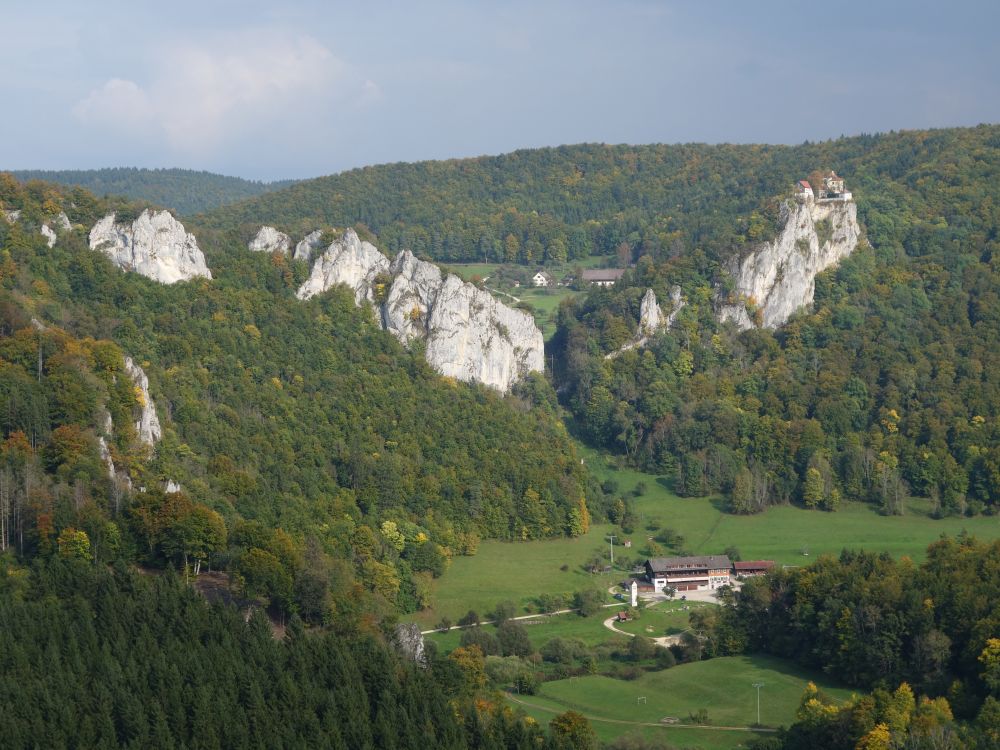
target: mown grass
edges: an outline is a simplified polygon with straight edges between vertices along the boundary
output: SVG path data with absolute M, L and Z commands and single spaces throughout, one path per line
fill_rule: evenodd
M 629 564 L 641 560 L 646 538 L 659 532 L 647 530 L 649 524 L 674 529 L 684 537 L 683 549 L 693 554 L 719 554 L 732 545 L 738 549 L 743 559 L 771 559 L 782 565 L 805 565 L 821 554 L 838 554 L 845 548 L 888 552 L 894 556 L 908 556 L 918 561 L 925 557 L 926 546 L 944 534 L 955 535 L 965 531 L 984 539 L 1000 538 L 1000 517 L 989 517 L 932 519 L 927 501 L 911 499 L 905 516 L 885 517 L 866 504 L 846 503 L 835 514 L 782 505 L 755 516 L 735 516 L 724 512 L 721 500 L 706 498 L 679 498 L 670 491 L 666 479 L 633 470 L 615 468 L 608 459 L 580 445 L 580 451 L 591 471 L 602 480 L 613 479 L 618 483 L 618 493 L 629 495 L 639 482 L 646 484 L 646 494 L 632 499 L 640 521 L 632 534 L 626 535 L 617 527 L 599 523 L 581 538 L 515 543 L 484 540 L 476 556 L 456 558 L 445 575 L 434 583 L 433 608 L 414 617 L 428 629 L 444 615 L 456 620 L 472 608 L 483 614 L 502 600 L 513 600 L 524 613 L 535 598 L 544 593 L 571 593 L 589 586 L 609 587 L 626 577 Z M 607 534 L 617 534 L 616 556 L 620 569 L 612 574 L 587 574 L 581 567 L 593 554 L 607 551 Z M 622 549 L 619 542 L 628 536 L 634 542 L 631 550 Z
M 887 552 L 897 557 L 905 555 L 919 561 L 925 557 L 927 546 L 943 534 L 956 535 L 965 531 L 984 539 L 1000 538 L 1000 517 L 981 516 L 970 518 L 954 517 L 934 520 L 930 515 L 930 503 L 923 499 L 910 499 L 904 516 L 882 516 L 870 504 L 844 503 L 839 511 L 832 513 L 778 505 L 759 515 L 737 516 L 725 512 L 720 498 L 679 498 L 670 491 L 665 478 L 615 466 L 613 461 L 584 446 L 578 447 L 590 470 L 601 480 L 612 479 L 618 483 L 618 493 L 628 494 L 642 481 L 647 487 L 646 494 L 633 500 L 641 522 L 633 535 L 641 542 L 654 533 L 646 530 L 645 525 L 653 521 L 684 535 L 684 547 L 693 554 L 721 553 L 729 546 L 737 547 L 743 559 L 771 559 L 782 565 L 805 565 L 819 554 L 837 554 L 845 548 Z
M 598 675 L 542 683 L 538 696 L 565 710 L 574 709 L 588 716 L 656 723 L 667 717 L 684 720 L 701 709 L 707 710 L 710 724 L 721 726 L 750 726 L 756 723 L 756 691 L 752 684 L 761 682 L 761 725 L 775 727 L 792 723 L 807 682 L 812 681 L 835 700 L 846 700 L 852 691 L 837 685 L 821 675 L 808 672 L 785 660 L 763 655 L 723 657 L 680 665 L 669 669 L 646 673 L 631 682 Z
M 588 646 L 595 646 L 607 642 L 626 643 L 629 637 L 612 632 L 603 626 L 603 621 L 614 614 L 615 608 L 608 608 L 590 617 L 583 617 L 575 613 L 547 616 L 540 616 L 518 622 L 525 627 L 535 651 L 539 649 L 547 642 L 555 637 L 580 639 Z M 436 632 L 424 637 L 435 643 L 441 653 L 447 653 L 460 645 L 461 630 L 451 630 L 446 633 Z M 481 626 L 489 632 L 495 634 L 497 630 L 491 625 Z
M 689 618 L 692 611 L 718 605 L 701 602 L 672 601 L 658 603 L 642 609 L 638 619 L 614 624 L 619 630 L 652 638 L 678 634 L 687 629 L 689 624 Z

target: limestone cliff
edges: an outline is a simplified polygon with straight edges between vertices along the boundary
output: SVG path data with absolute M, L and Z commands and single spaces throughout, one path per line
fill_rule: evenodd
M 606 355 L 604 359 L 613 359 L 623 353 L 632 349 L 644 347 L 648 342 L 650 337 L 660 330 L 667 330 L 672 326 L 679 313 L 686 303 L 682 296 L 681 288 L 675 285 L 671 290 L 671 312 L 666 316 L 657 301 L 655 293 L 652 289 L 648 289 L 642 299 L 640 306 L 640 318 L 638 330 L 633 340 L 624 344 L 616 350 Z
M 373 292 L 375 277 L 389 270 L 389 260 L 371 244 L 360 239 L 354 230 L 348 229 L 341 239 L 334 241 L 324 253 L 314 263 L 310 277 L 300 288 L 297 293 L 298 298 L 304 300 L 321 293 L 338 284 L 345 284 L 354 291 L 356 303 L 360 305 L 364 300 L 374 302 Z
M 294 260 L 300 260 L 309 261 L 315 251 L 321 248 L 323 234 L 322 230 L 315 230 L 304 237 L 301 241 L 296 244 L 293 257 Z
M 857 246 L 860 232 L 856 216 L 856 204 L 851 200 L 834 199 L 783 204 L 781 211 L 783 227 L 778 237 L 771 241 L 755 246 L 749 254 L 733 260 L 728 269 L 734 283 L 732 293 L 719 297 L 717 312 L 721 321 L 732 320 L 741 330 L 755 327 L 774 328 L 783 324 L 799 309 L 813 302 L 816 275 L 851 254 Z
M 542 335 L 530 314 L 505 306 L 485 291 L 452 275 L 444 276 L 437 266 L 417 259 L 408 251 L 403 251 L 390 263 L 371 243 L 363 242 L 349 229 L 342 239 L 333 243 L 314 265 L 311 277 L 298 291 L 299 299 L 305 299 L 325 291 L 335 284 L 345 284 L 353 290 L 357 304 L 372 303 L 381 326 L 406 344 L 420 338 L 426 342 L 425 357 L 438 373 L 468 382 L 479 382 L 504 392 L 528 373 L 544 370 L 544 345 Z
M 143 369 L 133 361 L 131 357 L 125 357 L 125 371 L 132 380 L 135 386 L 137 399 L 140 404 L 140 413 L 135 425 L 139 440 L 147 446 L 152 447 L 159 441 L 162 435 L 162 430 L 149 389 L 148 379 Z
M 57 240 L 57 233 L 46 224 L 42 224 L 40 228 L 40 233 L 46 240 L 47 245 L 50 249 L 53 248 Z
M 286 234 L 270 226 L 262 226 L 254 238 L 248 244 L 248 249 L 257 252 L 278 252 L 288 255 L 291 244 L 291 238 Z
M 161 283 L 170 284 L 199 277 L 212 278 L 202 253 L 193 235 L 186 232 L 182 224 L 166 211 L 155 212 L 147 209 L 133 223 L 115 223 L 115 213 L 107 215 L 91 228 L 89 237 L 90 248 L 106 253 L 117 266 L 127 271 L 133 271 Z

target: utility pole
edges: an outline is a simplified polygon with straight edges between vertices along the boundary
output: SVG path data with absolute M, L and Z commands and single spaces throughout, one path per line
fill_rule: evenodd
M 764 683 L 760 682 L 756 682 L 752 684 L 757 691 L 757 723 L 758 727 L 761 724 L 760 719 L 760 688 L 764 686 Z
M 614 559 L 613 552 L 613 541 L 616 535 L 609 535 L 610 547 L 610 559 L 612 571 L 613 572 Z

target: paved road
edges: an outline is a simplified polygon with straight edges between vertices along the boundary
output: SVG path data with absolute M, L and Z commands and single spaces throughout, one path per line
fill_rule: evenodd
M 546 618 L 578 611 L 577 609 L 571 608 L 554 611 L 550 613 L 538 613 L 508 618 L 513 621 L 520 621 L 541 618 Z M 495 620 L 483 620 L 476 624 L 472 625 L 452 625 L 447 630 L 459 630 L 480 625 L 494 624 Z M 615 602 L 608 604 L 602 605 L 602 608 L 616 607 L 621 608 L 627 605 L 621 602 Z M 425 635 L 438 632 L 447 632 L 437 628 L 421 631 L 421 635 Z

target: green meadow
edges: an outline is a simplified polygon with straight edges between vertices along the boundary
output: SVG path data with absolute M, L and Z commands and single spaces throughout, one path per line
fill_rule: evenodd
M 822 554 L 839 554 L 843 548 L 885 551 L 897 557 L 905 555 L 918 561 L 924 559 L 926 547 L 943 534 L 956 535 L 965 531 L 984 539 L 1000 538 L 1000 517 L 931 519 L 927 500 L 911 499 L 903 516 L 885 517 L 866 504 L 846 503 L 835 514 L 782 505 L 755 516 L 736 516 L 723 512 L 721 500 L 710 498 L 680 498 L 671 492 L 664 478 L 614 466 L 609 459 L 580 445 L 580 452 L 592 472 L 602 480 L 613 479 L 618 483 L 618 493 L 629 495 L 640 481 L 646 485 L 645 495 L 632 498 L 640 522 L 629 536 L 613 525 L 597 524 L 580 538 L 511 543 L 492 540 L 483 541 L 474 557 L 456 557 L 445 574 L 434 582 L 433 608 L 412 616 L 427 629 L 446 616 L 456 620 L 471 608 L 483 615 L 499 601 L 510 600 L 519 606 L 519 614 L 531 611 L 532 601 L 543 593 L 570 593 L 589 587 L 609 588 L 626 576 L 631 563 L 640 562 L 647 536 L 656 533 L 645 529 L 651 522 L 676 531 L 684 537 L 683 549 L 693 554 L 721 553 L 730 546 L 737 547 L 743 559 L 771 559 L 782 565 L 804 565 Z M 581 568 L 586 561 L 608 549 L 608 534 L 616 534 L 616 573 L 591 575 Z M 633 547 L 626 551 L 620 544 L 624 538 L 632 539 Z
M 659 732 L 675 745 L 705 749 L 732 748 L 752 737 L 751 733 L 734 733 L 713 729 L 640 727 L 644 724 L 659 724 L 666 718 L 684 721 L 701 709 L 707 711 L 709 724 L 718 727 L 749 727 L 757 721 L 755 683 L 763 683 L 760 693 L 761 723 L 765 728 L 791 724 L 807 682 L 811 680 L 836 701 L 850 698 L 851 691 L 836 685 L 826 678 L 800 669 L 788 661 L 766 656 L 720 657 L 681 665 L 670 669 L 647 673 L 634 681 L 624 681 L 597 675 L 543 683 L 537 695 L 517 697 L 537 707 L 520 706 L 540 721 L 549 720 L 556 711 L 576 710 L 590 718 L 592 725 L 602 738 L 609 739 L 625 734 L 631 729 L 641 729 L 644 733 Z

